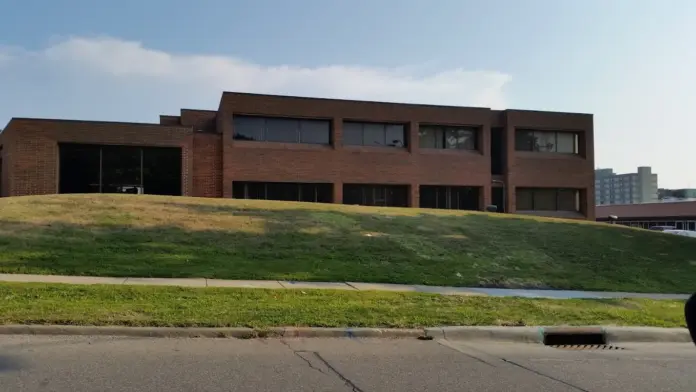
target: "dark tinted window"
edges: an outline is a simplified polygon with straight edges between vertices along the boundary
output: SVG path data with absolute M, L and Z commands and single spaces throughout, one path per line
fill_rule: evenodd
M 490 147 L 491 159 L 491 174 L 498 175 L 502 175 L 504 172 L 506 153 L 504 150 L 504 128 L 491 128 L 491 143 Z M 500 212 L 500 205 L 499 210 Z
M 265 124 L 265 120 L 261 117 L 241 116 L 234 116 L 233 123 L 234 140 L 260 141 L 263 140 L 264 135 L 263 134 Z
M 331 203 L 333 200 L 333 185 L 328 183 L 296 183 L 274 182 L 241 182 L 235 181 L 233 184 L 233 197 L 239 199 L 257 199 L 287 201 L 297 201 L 310 202 Z
M 480 200 L 480 187 L 450 187 L 450 191 L 451 195 L 450 200 L 450 209 L 469 210 L 479 210 Z
M 553 211 L 557 210 L 557 191 L 553 189 L 537 189 L 533 191 L 533 196 L 534 210 L 543 211 Z
M 534 210 L 533 197 L 533 191 L 529 189 L 524 189 L 518 188 L 516 191 L 516 209 L 521 211 L 530 210 Z
M 344 122 L 342 129 L 342 139 L 344 145 L 357 145 L 355 146 L 363 145 L 363 129 L 362 124 L 356 123 Z
M 330 130 L 331 129 L 329 121 L 303 120 L 300 123 L 300 142 L 308 144 L 322 144 L 326 145 L 330 144 L 331 139 Z
M 100 160 L 101 150 L 100 146 L 73 144 L 61 144 L 59 147 L 59 193 L 100 193 Z
M 532 131 L 522 130 L 518 130 L 515 134 L 515 146 L 517 151 L 533 151 L 535 143 L 534 134 Z
M 234 140 L 261 141 L 287 143 L 322 144 L 326 145 L 330 144 L 331 138 L 331 122 L 328 120 L 320 120 L 268 117 L 246 116 L 238 115 L 233 118 L 234 128 Z
M 469 210 L 479 210 L 479 203 L 480 187 L 446 186 L 420 186 L 420 207 L 425 208 L 450 209 Z
M 343 141 L 344 145 L 358 145 L 378 147 L 394 147 L 401 148 L 406 147 L 407 143 L 406 134 L 406 127 L 402 124 L 367 123 L 355 122 L 344 122 L 343 127 Z
M 144 193 L 148 194 L 165 195 L 170 195 L 174 196 L 182 194 L 182 168 L 181 149 L 177 148 L 154 147 L 156 148 L 143 148 L 143 183 Z
M 252 199 L 263 200 L 267 198 L 266 185 L 265 183 L 259 183 L 251 182 L 244 187 L 243 183 L 241 184 L 244 189 L 245 187 L 245 197 L 243 198 Z
M 382 147 L 386 145 L 385 140 L 385 126 L 382 124 L 363 124 L 363 140 L 365 146 L 371 146 Z
M 536 188 L 518 188 L 516 191 L 516 209 L 522 211 L 526 210 L 543 211 L 571 211 L 575 212 L 579 211 L 579 205 L 578 200 L 579 192 L 575 189 Z
M 59 149 L 60 160 L 59 193 L 139 193 L 138 188 L 145 194 L 170 195 L 182 195 L 181 173 L 182 156 L 180 148 L 170 147 L 147 147 L 86 145 L 76 144 L 60 144 Z
M 419 193 L 419 204 L 420 208 L 437 208 L 437 187 L 429 186 L 420 186 Z
M 578 191 L 570 189 L 560 189 L 557 193 L 557 209 L 564 211 L 579 211 L 579 195 Z
M 344 184 L 343 189 L 343 203 L 347 204 L 373 206 L 381 206 L 404 207 L 408 207 L 408 186 L 402 185 L 379 185 L 357 184 Z
M 424 125 L 419 128 L 419 139 L 421 148 L 429 148 L 440 149 L 444 148 L 448 149 L 477 150 L 477 143 L 478 129 L 473 127 L 440 126 L 438 125 Z
M 142 184 L 141 175 L 141 149 L 137 147 L 121 146 L 104 146 L 102 149 L 102 192 L 107 193 L 120 193 L 123 186 L 139 186 Z
M 515 134 L 515 146 L 517 151 L 524 151 L 547 152 L 573 154 L 578 154 L 578 134 L 573 132 L 556 131 L 517 130 Z
M 267 192 L 265 197 L 269 200 L 294 201 L 299 201 L 299 188 L 298 184 L 286 183 L 268 183 L 266 186 Z
M 297 120 L 281 118 L 267 118 L 265 121 L 265 136 L 264 141 L 272 142 L 299 143 L 299 121 Z
M 406 147 L 405 130 L 405 125 L 386 125 L 386 145 L 393 147 Z

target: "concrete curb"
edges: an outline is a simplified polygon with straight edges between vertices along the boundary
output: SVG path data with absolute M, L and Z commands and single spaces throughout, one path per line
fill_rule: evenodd
M 292 337 L 301 338 L 416 338 L 424 335 L 423 329 L 391 329 L 369 328 L 324 328 L 302 327 L 282 327 L 262 329 L 257 329 L 240 327 L 236 328 L 186 328 L 164 327 L 136 327 L 114 326 L 71 326 L 49 325 L 2 325 L 0 329 L 0 335 L 57 335 L 80 336 L 117 336 L 171 338 L 235 338 L 242 339 Z
M 450 327 L 437 327 L 425 329 L 425 336 L 431 336 L 435 339 L 458 340 L 479 340 L 504 341 L 526 343 L 542 343 L 543 340 L 541 336 L 539 327 L 463 327 L 454 326 Z
M 186 328 L 164 327 L 84 326 L 36 325 L 1 325 L 0 335 L 47 335 L 80 336 L 118 336 L 164 338 L 235 338 L 239 339 L 272 338 L 406 338 L 510 342 L 543 344 L 545 333 L 555 332 L 572 333 L 600 333 L 605 335 L 607 344 L 628 343 L 690 343 L 691 339 L 687 329 L 681 328 L 619 327 L 491 327 L 436 327 L 420 329 L 354 328 L 284 327 L 262 329 L 244 328 Z
M 604 331 L 606 338 L 608 344 L 625 343 L 688 343 L 692 342 L 688 329 L 684 328 L 667 328 L 645 327 L 619 328 L 621 327 L 605 327 Z

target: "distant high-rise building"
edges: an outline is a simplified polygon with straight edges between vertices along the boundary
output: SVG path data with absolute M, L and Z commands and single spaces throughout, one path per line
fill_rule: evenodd
M 657 174 L 652 173 L 651 167 L 638 167 L 636 173 L 617 174 L 611 169 L 599 169 L 595 170 L 595 205 L 634 204 L 656 202 L 658 201 L 658 183 Z

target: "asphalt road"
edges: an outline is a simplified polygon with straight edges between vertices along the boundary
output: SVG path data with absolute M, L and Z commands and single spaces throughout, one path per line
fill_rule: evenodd
M 496 343 L 471 343 L 444 341 L 328 339 L 246 340 L 220 339 L 166 339 L 89 337 L 0 336 L 0 392 L 53 391 L 57 392 L 130 391 L 174 392 L 256 391 L 355 391 L 359 392 L 484 391 L 631 391 L 640 392 L 693 391 L 696 384 L 696 348 L 691 344 L 641 344 L 625 345 L 625 350 L 570 351 L 528 344 Z

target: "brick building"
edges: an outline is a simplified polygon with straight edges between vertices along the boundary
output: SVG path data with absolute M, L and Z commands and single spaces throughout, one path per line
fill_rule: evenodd
M 262 95 L 224 92 L 217 111 L 181 109 L 179 116 L 161 115 L 159 124 L 13 118 L 0 135 L 1 176 L 0 195 L 11 196 L 63 193 L 124 192 L 212 197 L 258 198 L 353 204 L 462 209 L 481 209 L 492 203 L 509 212 L 594 219 L 593 115 L 583 114 L 388 103 Z
M 602 222 L 611 222 L 610 216 L 616 216 L 616 223 L 634 227 L 638 227 L 648 229 L 654 226 L 671 226 L 678 230 L 683 230 L 696 231 L 696 201 L 676 201 L 672 202 L 666 202 L 618 205 L 604 205 L 596 206 L 596 220 Z

